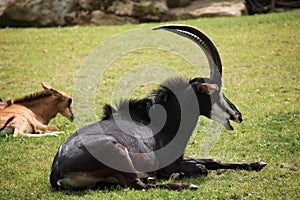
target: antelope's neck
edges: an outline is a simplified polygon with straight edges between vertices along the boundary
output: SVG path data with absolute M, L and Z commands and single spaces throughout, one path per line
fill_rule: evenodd
M 189 90 L 185 90 L 184 93 L 177 92 L 180 94 L 175 97 L 169 97 L 169 100 L 163 104 L 166 114 L 167 118 L 165 124 L 165 125 L 162 129 L 163 134 L 167 136 L 170 141 L 175 139 L 178 144 L 178 148 L 181 148 L 184 153 L 184 151 L 186 146 L 197 124 L 199 115 L 200 115 L 198 107 L 198 102 L 193 90 L 190 87 Z
M 57 107 L 58 102 L 56 100 L 49 97 L 50 98 L 46 98 L 37 101 L 24 104 L 24 106 L 31 110 L 36 116 L 37 120 L 38 120 L 43 124 L 47 125 L 50 121 L 50 120 L 56 116 L 58 112 Z

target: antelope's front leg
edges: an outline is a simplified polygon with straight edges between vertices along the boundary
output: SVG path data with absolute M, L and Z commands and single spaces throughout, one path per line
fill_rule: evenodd
M 253 171 L 251 170 L 259 171 L 267 165 L 267 163 L 261 161 L 255 162 L 249 162 L 237 163 L 223 162 L 213 159 L 200 159 L 188 158 L 184 158 L 182 159 L 188 162 L 196 162 L 196 163 L 204 165 L 208 170 L 227 169 L 242 170 Z
M 36 127 L 36 132 L 42 133 L 47 132 L 51 132 L 60 130 L 55 126 L 48 126 L 38 122 L 37 124 L 36 122 L 36 126 L 35 129 Z
M 191 160 L 187 160 L 182 159 L 178 160 L 166 167 L 158 171 L 157 176 L 159 178 L 167 178 L 174 179 L 186 177 L 194 177 L 202 175 L 207 176 L 208 172 L 206 167 L 202 164 L 201 163 L 197 163 L 197 161 Z
M 37 133 L 41 133 L 39 134 L 27 134 L 28 137 L 35 137 L 52 136 L 59 136 L 57 135 L 61 134 L 65 132 L 57 132 L 58 130 L 59 129 L 55 126 L 49 126 L 42 124 L 38 122 L 37 124 L 36 122 L 35 131 Z

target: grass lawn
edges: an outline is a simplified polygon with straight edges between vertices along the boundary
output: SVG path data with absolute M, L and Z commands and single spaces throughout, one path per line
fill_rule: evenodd
M 118 188 L 114 190 L 89 190 L 77 192 L 63 191 L 53 191 L 50 186 L 49 179 L 50 168 L 57 149 L 76 129 L 76 125 L 59 115 L 50 122 L 56 125 L 66 133 L 57 137 L 33 138 L 21 138 L 5 137 L 5 133 L 0 135 L 0 199 L 194 199 L 300 199 L 300 50 L 300 12 L 293 12 L 233 18 L 217 18 L 201 19 L 175 22 L 194 26 L 204 31 L 214 41 L 220 52 L 223 63 L 223 77 L 226 96 L 242 111 L 244 120 L 242 124 L 234 124 L 235 130 L 230 132 L 223 130 L 216 143 L 206 156 L 225 161 L 239 162 L 264 160 L 269 165 L 260 172 L 220 170 L 211 173 L 205 178 L 178 180 L 200 186 L 197 191 L 171 191 L 159 189 L 152 189 L 148 191 L 140 191 Z M 111 36 L 137 28 L 155 27 L 159 24 L 143 24 L 136 25 L 96 27 L 27 28 L 10 28 L 0 29 L 0 98 L 13 99 L 41 90 L 40 82 L 45 82 L 72 95 L 74 84 L 80 68 L 84 63 L 87 56 L 103 41 L 108 41 Z M 133 66 L 154 62 L 172 66 L 177 71 L 191 78 L 198 75 L 184 66 L 189 64 L 175 55 L 170 55 L 166 52 L 151 50 L 144 50 L 136 52 L 131 52 L 113 61 L 97 85 L 97 92 L 90 104 L 95 107 L 100 119 L 102 105 L 110 102 L 112 92 L 117 85 L 118 78 L 124 75 Z M 201 142 L 205 133 L 203 126 L 209 122 L 201 116 L 199 125 L 189 144 L 186 155 L 192 157 L 200 157 Z M 133 96 L 142 97 L 150 91 L 153 85 L 147 84 L 136 89 Z

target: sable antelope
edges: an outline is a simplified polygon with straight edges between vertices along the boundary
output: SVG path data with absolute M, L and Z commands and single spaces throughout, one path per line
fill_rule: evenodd
M 53 188 L 76 190 L 113 181 L 124 186 L 136 189 L 165 188 L 177 190 L 182 189 L 197 189 L 196 185 L 180 183 L 160 184 L 150 183 L 141 178 L 168 178 L 176 176 L 183 177 L 191 177 L 208 174 L 207 170 L 228 169 L 260 170 L 267 164 L 263 162 L 225 163 L 210 159 L 183 158 L 184 151 L 200 115 L 206 116 L 223 124 L 226 129 L 233 130 L 229 120 L 241 123 L 242 115 L 232 102 L 223 94 L 221 77 L 222 73 L 222 67 L 219 54 L 214 44 L 205 34 L 193 27 L 181 25 L 166 25 L 155 29 L 162 29 L 176 33 L 194 41 L 203 49 L 209 60 L 211 71 L 210 78 L 195 78 L 189 81 L 179 78 L 170 79 L 161 84 L 159 88 L 143 99 L 122 101 L 115 109 L 109 105 L 104 106 L 104 116 L 102 120 L 96 123 L 83 127 L 70 136 L 67 141 L 60 146 L 53 162 L 50 177 L 50 182 Z M 165 118 L 160 116 L 165 112 Z
M 53 118 L 59 113 L 67 118 L 72 122 L 74 118 L 73 112 L 71 107 L 72 99 L 69 95 L 61 91 L 56 90 L 47 85 L 42 82 L 43 91 L 28 95 L 22 98 L 17 99 L 13 101 L 13 104 L 4 108 L 5 109 L 0 110 L 0 127 L 2 127 L 0 131 L 4 131 L 8 134 L 13 133 L 13 137 L 21 136 L 36 137 L 40 137 L 49 135 L 56 136 L 60 132 L 53 132 L 59 129 L 55 126 L 49 126 L 47 125 L 50 121 Z

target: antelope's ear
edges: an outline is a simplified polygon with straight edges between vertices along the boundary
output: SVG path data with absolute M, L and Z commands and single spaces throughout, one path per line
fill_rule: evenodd
M 46 83 L 41 83 L 41 84 L 45 91 L 50 93 L 55 97 L 61 99 L 65 98 L 64 97 L 60 92 L 54 89 L 50 86 L 45 84 Z
M 62 101 L 63 100 L 65 99 L 65 96 L 60 92 L 52 88 L 51 89 L 50 91 L 53 96 L 58 99 Z
M 205 93 L 209 95 L 213 94 L 215 91 L 219 90 L 218 86 L 216 84 L 202 83 L 201 83 L 199 87 L 200 88 L 198 88 L 201 93 Z
M 44 83 L 41 83 L 42 86 L 45 91 L 50 92 L 50 91 L 52 88 L 52 87 Z

